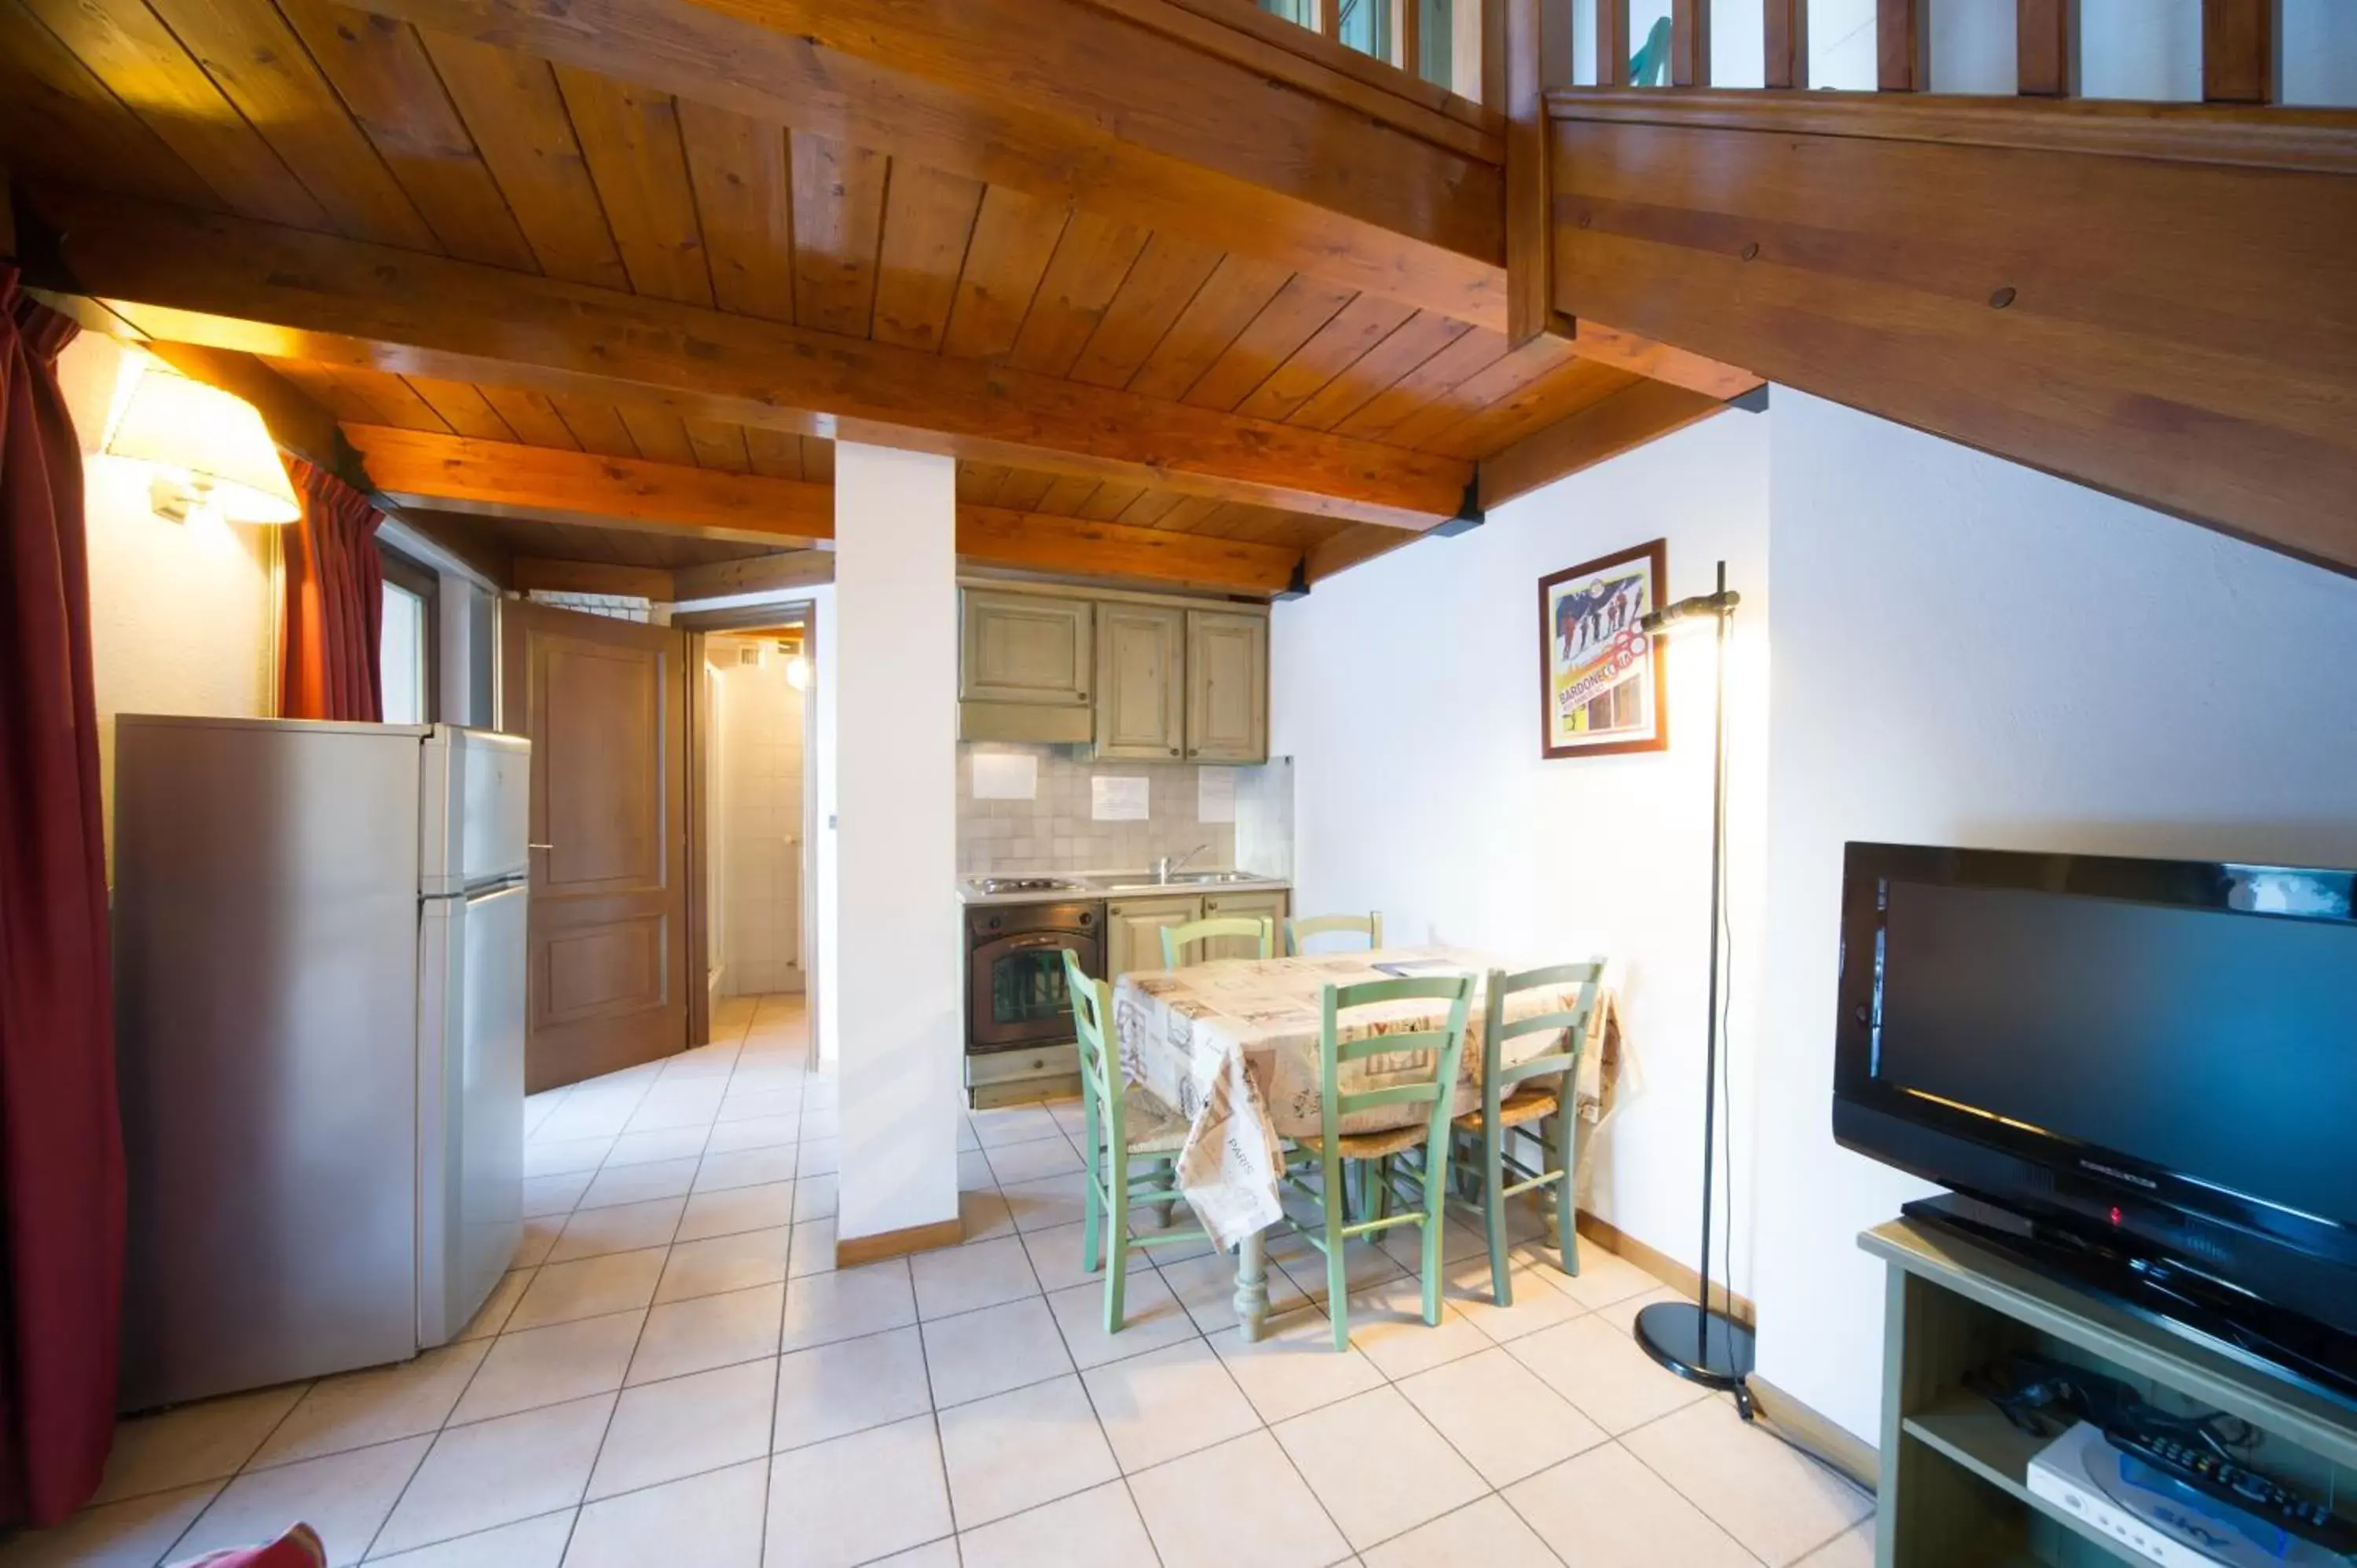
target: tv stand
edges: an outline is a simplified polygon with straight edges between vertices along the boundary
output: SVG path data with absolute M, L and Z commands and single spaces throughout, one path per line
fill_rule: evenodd
M 1964 1386 L 1964 1375 L 2012 1353 L 2028 1351 L 2093 1368 L 2152 1391 L 2158 1402 L 2226 1411 L 2265 1434 L 2252 1465 L 2318 1496 L 2357 1497 L 2357 1413 L 2288 1378 L 2222 1353 L 1951 1230 L 1904 1218 L 1864 1233 L 1859 1245 L 1888 1266 L 1878 1568 L 2076 1568 L 2147 1561 L 2029 1491 L 2026 1466 L 2043 1441 L 2018 1431 L 1993 1405 Z

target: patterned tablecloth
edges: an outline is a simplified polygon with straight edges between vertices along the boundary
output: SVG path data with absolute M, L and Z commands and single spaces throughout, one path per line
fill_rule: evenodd
M 1131 1081 L 1179 1112 L 1191 1128 L 1178 1165 L 1179 1187 L 1214 1239 L 1227 1248 L 1280 1218 L 1278 1139 L 1317 1133 L 1320 1122 L 1319 1042 L 1323 987 L 1397 977 L 1383 965 L 1463 968 L 1485 976 L 1494 961 L 1479 952 L 1448 947 L 1218 961 L 1174 971 L 1125 973 L 1115 981 L 1115 1024 L 1125 1072 Z M 1577 1089 L 1578 1114 L 1598 1125 L 1617 1107 L 1626 1061 L 1610 991 L 1600 994 Z M 1345 1015 L 1345 1037 L 1436 1026 L 1447 1017 L 1443 1004 L 1410 1001 L 1357 1010 Z M 1427 1052 L 1364 1058 L 1343 1065 L 1346 1093 L 1430 1078 Z M 1477 1108 L 1485 997 L 1477 984 L 1455 1102 L 1458 1113 Z M 1510 1019 L 1568 1009 L 1577 1003 L 1577 986 L 1517 993 L 1510 1004 Z M 1415 1122 L 1424 1112 L 1415 1105 L 1389 1105 L 1350 1113 L 1343 1131 L 1359 1132 Z M 1560 1033 L 1538 1033 L 1510 1041 L 1510 1064 L 1559 1050 Z

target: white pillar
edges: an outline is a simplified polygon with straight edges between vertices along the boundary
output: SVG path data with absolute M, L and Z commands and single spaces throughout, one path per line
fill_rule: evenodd
M 953 459 L 838 442 L 835 461 L 836 570 L 833 607 L 835 937 L 834 1034 L 839 1048 L 841 1157 L 838 1239 L 850 1240 L 953 1220 L 958 1214 L 955 1144 L 962 1095 L 963 1019 L 955 849 L 956 616 Z

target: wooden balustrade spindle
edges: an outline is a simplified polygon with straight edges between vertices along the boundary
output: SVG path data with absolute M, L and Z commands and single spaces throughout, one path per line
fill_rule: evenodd
M 1808 0 L 1764 0 L 1764 36 L 1765 52 L 1764 86 L 1770 89 L 1805 89 L 1808 84 Z
M 2280 86 L 2280 0 L 2202 0 L 2202 74 L 2204 101 L 2252 104 L 2273 103 L 2278 100 Z
M 1673 0 L 1670 60 L 1670 82 L 1676 87 L 1707 87 L 1711 81 L 1711 0 Z
M 2017 91 L 2023 96 L 2075 97 L 2079 91 L 2079 0 L 2018 0 L 2017 35 L 2018 53 Z
M 1630 85 L 1630 66 L 1631 52 L 1630 0 L 1596 0 L 1597 49 L 1597 85 L 1621 88 Z
M 1928 0 L 1878 0 L 1877 25 L 1878 50 L 1878 86 L 1883 91 L 1926 91 L 1930 90 Z

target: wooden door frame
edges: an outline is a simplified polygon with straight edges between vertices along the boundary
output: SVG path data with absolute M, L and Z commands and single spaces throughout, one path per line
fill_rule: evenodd
M 709 734 L 708 683 L 704 678 L 706 638 L 711 634 L 753 635 L 792 628 L 799 631 L 814 671 L 817 607 L 813 600 L 797 599 L 677 615 L 671 625 L 686 633 L 688 668 L 695 672 L 694 699 L 688 703 L 687 757 L 688 894 L 687 962 L 692 983 L 689 999 L 689 1035 L 692 1047 L 709 1043 L 711 1017 L 709 982 L 709 826 L 705 807 Z M 797 925 L 807 945 L 811 865 L 815 850 L 808 829 L 814 800 L 807 770 L 813 740 L 806 726 L 802 854 L 797 879 L 802 896 Z M 818 990 L 811 966 L 802 966 L 814 1049 Z

